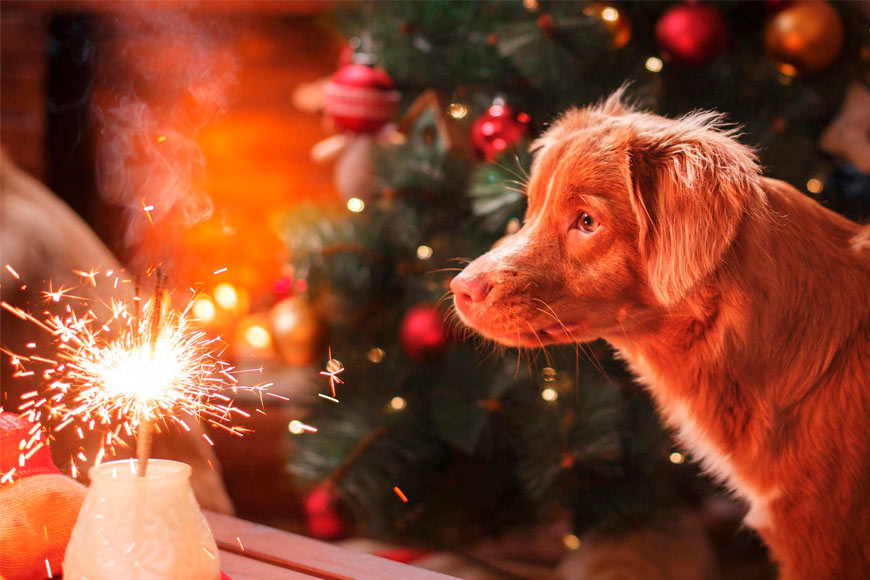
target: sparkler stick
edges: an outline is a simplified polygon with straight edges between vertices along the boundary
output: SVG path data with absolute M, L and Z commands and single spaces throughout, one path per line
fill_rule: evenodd
M 185 309 L 178 311 L 166 304 L 166 278 L 158 273 L 155 291 L 150 301 L 140 301 L 138 280 L 134 283 L 136 293 L 132 301 L 113 297 L 108 303 L 96 301 L 85 302 L 83 297 L 71 295 L 69 287 L 47 292 L 45 299 L 62 304 L 63 313 L 38 318 L 3 301 L 0 306 L 18 317 L 31 322 L 54 337 L 56 348 L 55 356 L 43 356 L 29 352 L 25 355 L 7 352 L 18 376 L 40 374 L 49 385 L 44 391 L 28 393 L 18 410 L 34 423 L 47 418 L 56 432 L 70 425 L 83 437 L 82 430 L 106 429 L 106 435 L 97 455 L 97 462 L 110 450 L 128 446 L 125 438 L 138 434 L 139 475 L 145 475 L 154 430 L 158 424 L 175 423 L 185 430 L 190 430 L 183 417 L 187 414 L 240 436 L 249 430 L 227 424 L 235 415 L 250 416 L 235 406 L 230 394 L 245 390 L 261 394 L 266 386 L 239 386 L 234 367 L 220 360 L 221 342 L 192 327 L 189 313 L 196 296 L 193 292 Z M 96 279 L 96 272 L 87 272 L 88 281 L 105 280 L 115 288 L 135 281 L 121 278 L 111 271 Z M 82 450 L 74 455 L 81 461 L 88 461 Z
M 147 472 L 147 465 L 153 445 L 153 422 L 147 413 L 147 409 L 143 408 L 140 412 L 141 413 L 138 431 L 137 444 L 137 454 L 138 464 L 137 473 L 138 477 L 145 477 Z M 163 306 L 163 292 L 166 280 L 160 269 L 158 269 L 154 293 L 152 298 L 153 306 L 150 330 L 150 349 L 151 361 L 153 362 L 160 329 L 160 325 Z

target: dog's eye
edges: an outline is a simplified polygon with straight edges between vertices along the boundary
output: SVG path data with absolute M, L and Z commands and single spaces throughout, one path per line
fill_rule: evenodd
M 577 224 L 578 228 L 586 232 L 591 233 L 596 231 L 599 226 L 599 222 L 587 213 L 583 212 L 579 218 Z

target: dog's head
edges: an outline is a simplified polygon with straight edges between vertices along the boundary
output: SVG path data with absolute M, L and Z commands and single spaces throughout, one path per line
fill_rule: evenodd
M 759 196 L 759 170 L 753 151 L 734 140 L 732 132 L 723 129 L 718 114 L 698 113 L 673 120 L 634 110 L 621 102 L 621 90 L 599 105 L 569 111 L 533 145 L 536 155 L 527 189 L 528 207 L 523 228 L 503 243 L 471 263 L 451 282 L 455 305 L 462 321 L 484 336 L 507 345 L 532 347 L 555 343 L 581 341 L 638 330 L 650 313 L 673 308 L 719 266 L 753 200 Z

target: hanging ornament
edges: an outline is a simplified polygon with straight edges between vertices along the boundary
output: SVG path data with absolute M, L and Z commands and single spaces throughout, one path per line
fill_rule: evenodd
M 631 38 L 631 25 L 626 14 L 615 7 L 603 2 L 593 2 L 584 7 L 583 14 L 599 19 L 612 36 L 612 48 L 619 49 L 625 46 Z
M 337 490 L 331 483 L 327 482 L 313 489 L 304 499 L 304 508 L 308 532 L 312 537 L 325 541 L 333 541 L 345 537 L 347 530 L 347 525 L 340 512 Z
M 687 3 L 668 8 L 656 24 L 656 40 L 661 50 L 676 62 L 685 66 L 703 66 L 716 59 L 726 48 L 728 36 L 727 24 L 717 10 L 707 4 Z
M 278 302 L 269 313 L 269 320 L 271 328 L 271 340 L 279 354 L 291 365 L 301 366 L 310 365 L 321 355 L 324 348 L 326 333 L 325 326 L 308 300 L 303 296 L 293 296 Z
M 350 64 L 340 68 L 326 85 L 324 107 L 326 114 L 332 117 L 337 125 L 343 129 L 359 133 L 375 133 L 392 118 L 398 108 L 399 96 L 389 75 L 381 68 L 359 64 Z
M 405 315 L 400 325 L 400 342 L 403 350 L 409 358 L 416 362 L 424 362 L 439 358 L 444 352 L 449 342 L 449 336 L 440 312 L 436 306 L 429 304 L 420 304 L 410 309 Z
M 812 0 L 795 3 L 779 11 L 768 23 L 765 30 L 765 47 L 770 58 L 776 62 L 780 71 L 789 76 L 811 73 L 821 71 L 833 63 L 842 48 L 844 34 L 842 21 L 837 11 L 829 3 L 822 0 Z
M 764 0 L 763 4 L 766 11 L 770 13 L 776 13 L 794 4 L 795 0 Z
M 528 129 L 530 117 L 526 112 L 515 113 L 509 106 L 499 103 L 495 103 L 487 109 L 485 113 L 475 120 L 471 127 L 471 140 L 476 150 L 480 153 L 489 161 L 494 161 L 499 154 L 516 144 L 524 135 Z

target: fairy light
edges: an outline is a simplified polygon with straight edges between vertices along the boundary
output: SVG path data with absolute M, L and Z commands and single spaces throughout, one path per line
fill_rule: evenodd
M 219 306 L 227 310 L 232 310 L 239 304 L 239 298 L 237 290 L 232 284 L 226 283 L 220 283 L 215 287 L 214 294 L 214 300 Z
M 291 420 L 288 425 L 289 432 L 293 434 L 298 435 L 304 432 L 303 425 L 302 421 L 296 420 Z
M 369 361 L 376 364 L 381 363 L 385 355 L 385 351 L 380 348 L 372 348 L 367 353 L 367 357 Z
M 618 10 L 612 7 L 606 7 L 601 11 L 601 16 L 604 21 L 610 22 L 614 22 L 619 19 L 619 14 Z
M 390 402 L 390 406 L 393 410 L 400 411 L 405 409 L 407 405 L 407 401 L 403 397 L 399 396 L 394 396 Z
M 816 178 L 812 178 L 807 181 L 806 186 L 807 191 L 814 194 L 818 194 L 822 192 L 824 188 L 824 183 L 820 179 Z
M 546 388 L 541 391 L 541 398 L 545 401 L 549 402 L 553 402 L 557 400 L 559 395 L 555 389 L 551 388 Z
M 365 208 L 365 204 L 363 200 L 359 198 L 353 197 L 347 200 L 347 206 L 348 210 L 354 213 L 358 213 L 362 212 Z
M 70 425 L 78 431 L 104 429 L 107 433 L 94 461 L 99 464 L 108 449 L 129 446 L 126 440 L 138 432 L 140 468 L 147 459 L 149 425 L 172 423 L 189 430 L 184 418 L 188 414 L 237 435 L 247 430 L 226 424 L 236 415 L 250 416 L 236 407 L 225 391 L 258 390 L 262 387 L 244 387 L 238 384 L 234 368 L 219 359 L 223 344 L 190 327 L 195 296 L 182 311 L 170 308 L 160 276 L 151 299 L 143 300 L 138 295 L 128 300 L 113 298 L 108 302 L 89 302 L 66 293 L 48 292 L 52 300 L 69 299 L 62 314 L 48 314 L 45 319 L 39 319 L 3 301 L 0 306 L 15 315 L 33 323 L 55 339 L 54 357 L 8 353 L 18 374 L 31 366 L 38 366 L 51 381 L 45 391 L 28 398 L 19 408 L 25 418 L 35 423 L 48 418 L 57 432 Z M 117 287 L 118 280 L 99 277 Z
M 201 295 L 193 301 L 192 314 L 196 320 L 205 323 L 210 323 L 215 319 L 216 313 L 215 305 L 211 298 L 205 295 Z
M 660 58 L 652 56 L 648 58 L 645 62 L 645 67 L 649 72 L 657 73 L 661 71 L 663 67 L 663 62 Z
M 466 117 L 468 113 L 468 108 L 465 104 L 458 102 L 452 102 L 448 107 L 448 113 L 452 118 L 457 120 L 462 119 Z
M 539 7 L 539 3 L 538 0 L 523 0 L 522 4 L 528 11 L 533 12 L 537 11 Z
M 572 534 L 568 534 L 563 537 L 563 543 L 566 548 L 573 551 L 579 549 L 581 545 L 581 541 L 578 536 Z
M 686 457 L 682 453 L 675 451 L 669 454 L 669 461 L 674 464 L 681 464 L 686 461 Z
M 271 342 L 271 335 L 267 329 L 260 325 L 255 324 L 248 327 L 244 332 L 244 337 L 248 344 L 258 349 L 264 349 L 270 346 Z
M 427 260 L 431 258 L 433 254 L 433 250 L 430 246 L 424 245 L 420 245 L 416 251 L 417 258 L 421 260 Z

